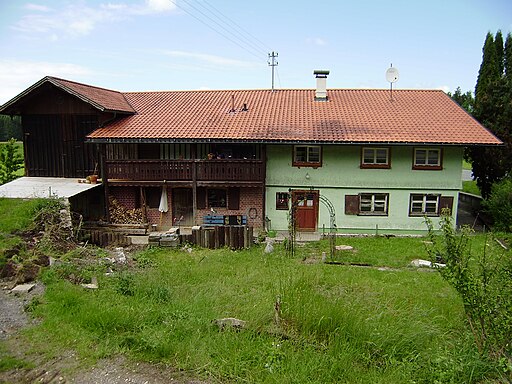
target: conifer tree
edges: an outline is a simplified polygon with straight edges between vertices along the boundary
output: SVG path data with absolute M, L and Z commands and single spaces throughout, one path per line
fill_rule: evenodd
M 502 75 L 504 70 L 504 45 L 503 38 L 501 30 L 498 30 L 495 37 L 494 43 L 496 54 L 496 60 L 498 68 L 498 71 L 499 75 Z
M 486 37 L 483 49 L 483 56 L 475 89 L 475 101 L 473 114 L 476 119 L 504 142 L 507 146 L 498 148 L 490 147 L 481 147 L 471 148 L 466 153 L 466 157 L 473 163 L 473 174 L 484 198 L 490 194 L 492 184 L 510 174 L 512 167 L 512 157 L 509 153 L 512 149 L 512 142 L 510 138 L 510 122 L 506 106 L 510 104 L 512 82 L 507 81 L 503 70 L 510 64 L 505 58 L 510 52 L 510 48 L 503 48 L 503 39 L 501 31 L 497 31 L 495 39 L 489 31 Z M 507 40 L 510 46 L 509 33 Z
M 511 33 L 508 33 L 505 41 L 504 56 L 504 66 L 505 76 L 506 80 L 510 83 L 512 82 L 512 37 Z M 509 87 L 512 87 L 512 85 L 509 84 Z
M 0 148 L 0 184 L 6 183 L 13 180 L 17 177 L 14 173 L 23 167 L 23 159 L 16 149 L 16 142 L 14 138 L 11 138 L 7 143 L 3 144 Z

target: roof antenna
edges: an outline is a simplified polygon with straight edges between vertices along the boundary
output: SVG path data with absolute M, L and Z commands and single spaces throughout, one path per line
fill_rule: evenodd
M 399 78 L 399 73 L 397 69 L 392 67 L 392 62 L 391 65 L 386 72 L 386 79 L 390 84 L 390 100 L 393 101 L 393 96 L 392 91 L 393 87 L 393 83 L 397 82 Z
M 273 52 L 268 54 L 269 62 L 268 60 L 268 65 L 272 67 L 272 92 L 274 92 L 274 67 L 278 65 L 278 63 L 276 60 L 277 56 L 278 58 L 278 53 L 273 51 L 271 51 Z

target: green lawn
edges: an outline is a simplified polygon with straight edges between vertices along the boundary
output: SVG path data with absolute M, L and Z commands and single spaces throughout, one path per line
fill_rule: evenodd
M 463 169 L 467 170 L 471 170 L 472 168 L 472 164 L 468 162 L 465 160 L 463 160 L 462 165 Z

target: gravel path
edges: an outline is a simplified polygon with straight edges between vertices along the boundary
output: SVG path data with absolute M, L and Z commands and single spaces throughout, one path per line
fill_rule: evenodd
M 23 294 L 17 294 L 11 293 L 7 286 L 1 287 L 0 292 L 0 340 L 6 339 L 10 335 L 29 324 L 29 319 L 24 310 L 25 305 L 29 304 L 34 296 L 42 294 L 44 290 L 43 286 L 39 284 L 34 287 L 29 293 Z

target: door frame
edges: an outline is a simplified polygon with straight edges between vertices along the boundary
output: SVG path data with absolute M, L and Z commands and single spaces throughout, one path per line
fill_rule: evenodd
M 292 190 L 292 206 L 295 211 L 295 223 L 297 231 L 308 232 L 316 232 L 317 230 L 319 210 L 319 190 Z M 300 223 L 299 216 L 307 211 L 313 211 L 310 216 L 313 220 L 310 225 L 300 227 Z M 308 199 L 304 200 L 304 204 L 299 204 L 298 197 L 301 196 L 313 195 L 312 205 L 308 205 Z

